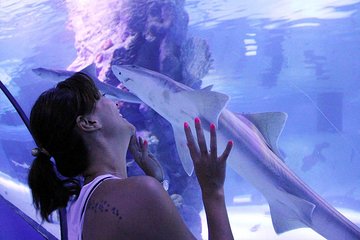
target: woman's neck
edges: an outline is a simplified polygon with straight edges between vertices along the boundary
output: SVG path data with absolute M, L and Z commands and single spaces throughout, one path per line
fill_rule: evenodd
M 127 148 L 123 148 L 119 147 L 115 148 L 108 145 L 106 146 L 98 146 L 93 147 L 89 149 L 89 164 L 88 168 L 84 171 L 83 175 L 86 183 L 94 179 L 98 176 L 106 174 L 111 174 L 120 178 L 127 178 L 126 160 L 126 156 Z
M 83 173 L 86 182 L 92 181 L 94 179 L 98 176 L 106 174 L 111 174 L 120 178 L 127 178 L 126 161 L 126 155 L 129 143 L 129 139 L 121 139 L 121 141 L 118 139 L 101 138 L 89 143 L 88 154 L 89 166 Z

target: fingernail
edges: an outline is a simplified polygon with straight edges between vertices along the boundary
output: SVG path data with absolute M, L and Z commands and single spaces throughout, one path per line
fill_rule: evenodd
M 228 143 L 232 146 L 233 146 L 234 142 L 231 140 L 230 139 Z
M 148 145 L 148 144 L 147 140 L 144 140 L 144 145 Z
M 188 128 L 189 126 L 190 125 L 186 122 L 184 122 L 184 128 Z
M 200 120 L 197 116 L 195 119 L 195 123 L 198 124 L 200 123 Z
M 215 124 L 211 123 L 210 125 L 210 129 L 213 130 L 215 130 Z

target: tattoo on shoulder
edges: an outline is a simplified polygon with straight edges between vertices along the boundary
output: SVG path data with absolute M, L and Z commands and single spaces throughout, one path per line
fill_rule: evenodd
M 87 205 L 86 211 L 87 210 L 89 210 L 94 212 L 95 214 L 100 212 L 101 213 L 108 213 L 112 215 L 118 219 L 119 220 L 123 219 L 122 218 L 122 216 L 121 216 L 118 208 L 110 205 L 106 200 L 94 201 L 92 201 L 90 200 Z

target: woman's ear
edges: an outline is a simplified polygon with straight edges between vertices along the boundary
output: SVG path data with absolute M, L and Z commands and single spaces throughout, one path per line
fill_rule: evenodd
M 86 132 L 89 132 L 97 130 L 101 128 L 102 127 L 100 123 L 96 120 L 90 120 L 88 116 L 81 116 L 83 115 L 76 117 L 76 123 L 78 127 L 82 130 Z

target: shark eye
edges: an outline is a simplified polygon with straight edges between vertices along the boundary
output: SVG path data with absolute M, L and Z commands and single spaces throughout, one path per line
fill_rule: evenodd
M 121 75 L 121 72 L 118 72 L 119 75 Z

